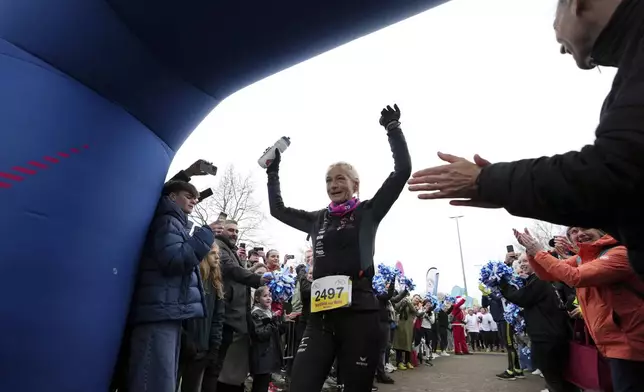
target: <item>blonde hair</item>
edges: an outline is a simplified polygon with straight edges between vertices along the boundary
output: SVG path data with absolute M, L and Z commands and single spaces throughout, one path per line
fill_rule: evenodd
M 343 171 L 350 180 L 357 185 L 357 192 L 359 197 L 359 186 L 360 182 L 359 175 L 357 171 L 354 166 L 346 162 L 341 161 L 332 164 L 329 166 L 326 173 L 328 173 L 335 168 L 338 168 Z
M 199 266 L 204 286 L 206 282 L 210 283 L 214 289 L 216 294 L 219 298 L 223 298 L 224 294 L 222 278 L 220 266 L 220 260 L 219 249 L 217 245 L 213 245 L 212 249 L 201 262 Z

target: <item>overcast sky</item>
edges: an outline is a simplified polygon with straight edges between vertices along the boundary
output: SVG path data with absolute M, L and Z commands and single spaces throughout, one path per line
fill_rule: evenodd
M 198 127 L 177 154 L 169 173 L 173 174 L 200 157 L 212 161 L 221 169 L 232 162 L 241 173 L 252 173 L 257 184 L 257 194 L 268 214 L 265 172 L 256 164 L 260 154 L 280 136 L 290 136 L 293 142 L 282 158 L 281 175 L 283 197 L 288 206 L 311 210 L 321 209 L 329 203 L 325 190 L 325 169 L 332 163 L 343 159 L 357 167 L 361 178 L 361 198 L 371 198 L 394 167 L 385 132 L 378 123 L 381 108 L 397 102 L 402 112 L 402 128 L 410 148 L 414 171 L 438 164 L 437 150 L 471 158 L 475 152 L 493 162 L 550 155 L 578 149 L 593 141 L 601 105 L 614 77 L 613 70 L 580 71 L 569 56 L 560 55 L 552 27 L 556 0 L 457 0 L 333 50 L 245 88 L 223 101 Z M 491 259 L 501 259 L 512 238 L 510 229 L 527 225 L 525 220 L 509 216 L 504 210 L 480 210 L 451 207 L 444 201 L 420 201 L 406 189 L 379 227 L 375 259 L 392 265 L 400 259 L 407 274 L 423 287 L 426 269 L 437 266 L 441 274 L 439 289 L 447 292 L 455 285 L 463 286 L 456 227 L 450 216 L 464 215 L 460 224 L 469 293 L 475 296 L 479 265 Z M 265 227 L 272 246 L 284 253 L 299 253 L 307 236 L 269 217 Z M 195 179 L 199 189 L 216 184 L 216 179 Z

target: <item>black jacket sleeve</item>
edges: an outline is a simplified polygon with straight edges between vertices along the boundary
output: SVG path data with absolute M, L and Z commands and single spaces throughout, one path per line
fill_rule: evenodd
M 406 141 L 401 129 L 399 127 L 393 129 L 388 132 L 388 137 L 394 160 L 394 170 L 385 181 L 381 187 L 371 199 L 367 201 L 373 212 L 376 222 L 381 221 L 388 212 L 406 185 L 407 181 L 411 175 L 412 168 L 411 159 Z
M 642 210 L 641 201 L 644 196 L 644 94 L 644 47 L 640 45 L 625 76 L 618 71 L 619 85 L 615 84 L 609 96 L 611 105 L 605 105 L 596 133 L 596 141 L 591 145 L 587 145 L 580 150 L 546 158 L 530 159 L 507 163 L 493 164 L 483 169 L 479 178 L 479 199 L 505 207 L 511 214 L 544 220 L 558 224 L 602 228 L 609 231 L 614 231 L 615 222 L 640 218 L 632 212 Z
M 170 179 L 170 181 L 177 181 L 177 180 L 186 182 L 190 182 L 191 178 L 192 177 L 188 176 L 184 170 L 181 170 Z
M 505 281 L 501 282 L 500 287 L 501 292 L 507 301 L 524 308 L 530 308 L 546 298 L 548 294 L 547 290 L 552 289 L 549 283 L 539 279 L 535 279 L 527 283 L 523 288 L 519 289 Z
M 220 265 L 223 279 L 230 279 L 236 282 L 250 287 L 257 288 L 261 286 L 261 276 L 256 274 L 241 266 L 235 259 L 230 256 L 228 252 L 220 248 Z
M 155 219 L 150 227 L 150 236 L 152 243 L 152 254 L 159 266 L 160 271 L 165 275 L 170 276 L 183 275 L 193 270 L 207 254 L 211 248 L 214 241 L 214 234 L 211 229 L 207 226 L 196 228 L 192 236 L 185 240 L 182 234 L 182 225 L 178 219 L 167 215 L 163 215 Z
M 215 306 L 214 313 L 211 324 L 209 340 L 209 351 L 216 351 L 220 347 L 222 339 L 223 329 L 223 322 L 225 315 L 225 305 L 223 299 L 218 297 L 215 301 Z
M 404 290 L 395 296 L 394 295 L 391 299 L 392 304 L 394 304 L 394 305 L 398 303 L 404 298 L 405 298 L 408 293 L 406 289 Z
M 489 296 L 485 295 L 483 295 L 481 301 L 481 306 L 485 308 L 489 308 L 490 304 L 490 300 Z
M 277 172 L 268 172 L 268 191 L 270 212 L 273 217 L 290 226 L 306 233 L 310 233 L 320 211 L 311 212 L 292 208 L 285 206 L 281 194 L 279 175 Z
M 300 297 L 302 302 L 310 303 L 311 299 L 311 282 L 305 277 L 303 277 L 300 281 Z
M 265 317 L 258 312 L 252 312 L 252 319 L 254 331 L 254 337 L 259 341 L 269 341 L 272 335 L 280 329 L 277 324 L 272 318 Z

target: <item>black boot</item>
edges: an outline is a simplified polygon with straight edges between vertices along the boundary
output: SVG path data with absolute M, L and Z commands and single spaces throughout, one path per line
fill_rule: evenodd
M 376 375 L 376 380 L 378 383 L 385 384 L 394 384 L 394 380 L 386 374 L 380 374 Z

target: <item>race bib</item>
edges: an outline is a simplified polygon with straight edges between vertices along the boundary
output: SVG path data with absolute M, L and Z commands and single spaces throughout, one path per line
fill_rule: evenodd
M 335 275 L 321 278 L 314 280 L 311 287 L 311 312 L 313 313 L 351 306 L 351 301 L 352 283 L 350 277 L 342 275 Z

